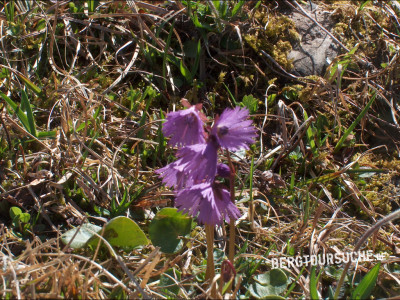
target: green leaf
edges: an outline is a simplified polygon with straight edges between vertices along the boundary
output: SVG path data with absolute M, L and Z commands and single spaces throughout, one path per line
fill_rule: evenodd
M 236 15 L 241 9 L 245 2 L 245 0 L 239 0 L 239 1 L 234 7 L 232 10 L 232 17 L 236 16 Z
M 127 251 L 129 251 L 139 246 L 143 245 L 147 245 L 149 242 L 145 234 L 136 223 L 132 220 L 128 218 L 123 216 L 119 216 L 111 220 L 106 224 L 103 236 L 112 246 L 122 248 Z M 92 248 L 96 247 L 99 240 L 98 236 L 94 236 L 88 243 Z
M 193 23 L 197 28 L 206 29 L 210 31 L 212 31 L 214 30 L 211 26 L 207 24 L 203 24 L 199 22 L 198 16 L 196 12 L 195 12 L 191 15 L 190 16 L 191 18 Z
M 1 96 L 14 111 L 16 113 L 22 124 L 27 130 L 29 126 L 27 117 L 22 111 L 16 103 L 7 96 L 4 93 L 0 92 L 0 98 Z
M 172 292 L 175 296 L 179 294 L 180 289 L 179 287 L 171 277 L 175 279 L 177 281 L 176 282 L 180 282 L 181 278 L 181 272 L 175 269 L 169 268 L 165 273 L 160 276 L 159 287 L 164 289 L 161 290 Z
M 92 232 L 99 233 L 102 229 L 102 227 L 88 223 L 81 225 L 80 230 L 79 228 L 79 227 L 71 229 L 64 233 L 61 237 L 62 242 L 66 245 L 70 242 L 70 247 L 74 249 L 79 249 L 85 246 L 89 240 L 93 237 L 94 233 Z M 79 230 L 74 239 L 75 232 L 79 229 Z
M 315 271 L 316 273 L 316 268 L 314 265 L 311 270 L 310 279 L 310 293 L 311 299 L 320 299 L 317 288 L 318 281 L 320 276 L 322 273 L 322 271 L 320 272 L 318 276 L 316 276 Z
M 272 269 L 272 270 L 254 277 L 254 282 L 250 285 L 249 290 L 250 294 L 254 297 L 258 299 L 280 299 L 280 296 L 277 296 L 285 291 L 288 285 L 288 279 L 285 273 L 280 269 Z
M 40 138 L 42 137 L 46 138 L 47 137 L 56 137 L 56 131 L 41 132 L 37 132 L 35 123 L 33 115 L 28 98 L 25 91 L 21 91 L 21 107 L 8 97 L 4 93 L 0 92 L 0 97 L 4 99 L 6 102 L 12 109 L 15 112 L 23 126 L 27 131 L 36 137 Z
M 28 124 L 28 130 L 33 136 L 37 137 L 36 125 L 30 103 L 28 99 L 28 97 L 25 91 L 23 89 L 21 92 L 21 109 L 25 114 L 27 118 Z
M 57 131 L 55 130 L 51 131 L 49 131 L 39 132 L 37 133 L 37 137 L 40 139 L 41 138 L 47 138 L 56 137 Z
M 362 280 L 352 294 L 351 299 L 365 299 L 369 298 L 370 294 L 376 283 L 376 282 L 381 264 L 380 262 L 374 266 L 363 278 Z
M 307 129 L 306 134 L 311 150 L 314 156 L 318 156 L 318 150 L 315 143 L 314 136 L 311 124 Z M 303 112 L 305 120 L 309 119 L 308 118 L 308 116 L 305 110 Z
M 12 206 L 14 207 L 11 207 L 9 212 L 11 219 L 15 219 L 13 218 L 18 217 L 23 213 L 21 209 L 18 207 Z
M 181 60 L 180 63 L 180 69 L 181 73 L 185 78 L 188 83 L 191 83 L 192 81 L 192 77 L 191 73 L 187 67 L 183 65 L 183 60 Z
M 164 253 L 174 253 L 180 250 L 182 246 L 182 241 L 178 238 L 181 236 L 185 236 L 190 233 L 192 224 L 192 220 L 187 214 L 183 214 L 180 212 L 178 212 L 176 208 L 162 208 L 156 215 L 152 221 L 149 227 L 149 232 L 150 238 L 154 246 L 159 246 Z
M 88 0 L 88 9 L 89 13 L 93 13 L 99 4 L 99 1 L 97 0 Z
M 46 26 L 46 21 L 45 19 L 41 19 L 37 22 L 36 29 L 38 31 L 39 31 L 45 28 Z
M 44 94 L 42 90 L 26 77 L 18 72 L 18 73 L 15 74 L 26 84 L 26 86 L 30 89 L 36 94 L 41 97 L 44 97 Z
M 196 53 L 195 61 L 191 72 L 191 79 L 193 80 L 198 70 L 200 59 L 201 49 L 201 40 L 199 39 L 197 44 Z
M 367 0 L 363 2 L 360 6 L 358 10 L 359 11 L 363 10 L 363 8 L 371 2 L 371 0 Z
M 30 214 L 28 213 L 23 213 L 19 215 L 19 221 L 23 223 L 28 223 L 30 219 Z
M 354 129 L 356 126 L 361 120 L 367 112 L 370 107 L 374 101 L 376 97 L 376 92 L 375 92 L 365 107 L 357 117 L 356 119 L 345 132 L 336 145 L 333 152 L 336 153 L 341 149 L 344 142 L 348 136 Z
M 251 95 L 245 95 L 242 100 L 242 104 L 249 109 L 250 114 L 254 114 L 258 109 L 258 99 L 254 97 L 250 94 Z
M 167 65 L 166 66 L 167 61 L 168 53 L 170 45 L 173 32 L 175 24 L 175 19 L 174 19 L 166 41 L 165 48 L 163 55 L 162 72 L 163 77 L 163 81 L 164 89 L 167 89 L 167 73 L 166 69 Z
M 358 48 L 359 44 L 356 44 L 343 58 L 341 61 L 339 61 L 332 66 L 330 70 L 329 80 L 332 80 L 337 75 L 336 73 L 339 65 L 342 65 L 342 69 L 341 71 L 340 78 L 342 77 L 348 66 L 352 61 L 352 57 L 355 53 Z M 341 79 L 338 83 L 339 87 L 341 86 Z

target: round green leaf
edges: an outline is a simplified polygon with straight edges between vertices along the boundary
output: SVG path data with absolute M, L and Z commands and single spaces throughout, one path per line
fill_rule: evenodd
M 269 296 L 278 297 L 278 295 L 285 291 L 287 287 L 288 283 L 288 279 L 285 273 L 280 269 L 272 269 L 272 270 L 254 277 L 254 281 L 249 288 L 250 294 L 254 297 L 258 299 L 268 299 Z
M 145 234 L 136 223 L 132 220 L 128 218 L 123 216 L 119 216 L 109 221 L 106 225 L 103 236 L 111 245 L 117 247 L 122 248 L 128 251 L 138 246 L 143 245 L 147 245 L 149 242 Z M 99 239 L 98 237 L 94 237 L 89 241 L 89 245 L 96 247 Z
M 176 208 L 162 208 L 156 215 L 152 221 L 149 227 L 149 232 L 150 238 L 154 246 L 159 246 L 164 253 L 174 253 L 180 250 L 182 246 L 182 242 L 179 238 L 180 236 L 184 236 L 190 233 L 191 230 L 192 220 L 187 214 L 183 214 L 180 212 L 178 212 Z
M 70 247 L 74 249 L 78 249 L 84 247 L 89 240 L 94 234 L 93 232 L 97 233 L 101 231 L 102 227 L 88 223 L 82 225 L 80 229 L 79 228 L 80 227 L 74 228 L 64 233 L 61 237 L 62 242 L 66 245 L 71 241 L 70 246 Z M 79 229 L 79 231 L 75 237 L 74 238 L 75 232 Z
M 28 223 L 30 219 L 30 214 L 28 213 L 23 213 L 19 215 L 20 222 L 24 223 Z
M 11 207 L 9 213 L 11 218 L 13 219 L 17 216 L 21 215 L 22 214 L 22 210 L 18 207 L 15 206 Z

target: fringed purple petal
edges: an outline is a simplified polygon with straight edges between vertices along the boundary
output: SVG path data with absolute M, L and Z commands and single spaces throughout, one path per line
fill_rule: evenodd
M 247 108 L 236 107 L 235 109 L 225 109 L 221 115 L 218 120 L 214 125 L 212 129 L 212 133 L 216 138 L 221 147 L 225 148 L 232 151 L 236 151 L 240 149 L 248 149 L 248 144 L 254 143 L 254 138 L 257 136 L 255 127 L 252 125 L 252 121 L 246 119 L 250 116 Z
M 185 164 L 185 174 L 195 183 L 200 183 L 204 181 L 210 182 L 213 181 L 216 175 L 217 161 L 217 157 L 218 145 L 213 141 L 211 141 L 206 144 L 199 144 L 188 146 L 183 148 L 178 151 L 177 156 L 180 158 L 181 164 Z
M 198 219 L 199 223 L 211 225 L 221 225 L 224 219 L 228 222 L 232 219 L 236 219 L 241 215 L 238 209 L 230 200 L 230 193 L 226 190 L 209 183 L 202 183 L 182 190 L 178 194 L 175 203 L 179 210 L 184 212 Z
M 217 175 L 224 178 L 229 178 L 231 174 L 231 172 L 229 166 L 225 164 L 221 163 L 220 162 L 217 166 Z
M 192 106 L 191 108 L 174 112 L 167 113 L 166 121 L 163 125 L 163 132 L 165 136 L 170 136 L 169 144 L 173 146 L 180 146 L 191 145 L 205 142 L 204 136 L 204 132 L 203 123 L 195 106 Z
M 188 185 L 192 185 L 193 183 L 190 177 L 189 177 L 185 174 L 185 170 L 187 163 L 183 163 L 180 159 L 162 168 L 155 171 L 155 173 L 159 174 L 162 179 L 162 181 L 165 185 L 169 187 L 173 187 L 177 189 L 180 189 Z

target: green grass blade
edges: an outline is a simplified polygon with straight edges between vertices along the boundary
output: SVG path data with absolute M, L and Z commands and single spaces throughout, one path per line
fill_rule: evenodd
M 166 41 L 165 50 L 163 56 L 162 73 L 163 79 L 163 83 L 164 89 L 167 89 L 167 82 L 166 78 L 167 76 L 166 71 L 166 67 L 168 52 L 168 50 L 170 46 L 172 35 L 175 24 L 175 20 L 174 20 L 171 26 L 171 28 Z
M 304 207 L 304 213 L 303 224 L 307 224 L 310 214 L 310 199 L 309 192 L 307 189 L 306 194 L 306 201 Z
M 31 81 L 26 77 L 23 75 L 19 73 L 16 73 L 16 74 L 19 78 L 20 79 L 24 82 L 29 89 L 30 89 L 36 94 L 41 97 L 45 96 L 44 95 L 43 91 Z
M 374 288 L 378 276 L 381 263 L 380 262 L 374 266 L 363 278 L 362 280 L 352 294 L 351 299 L 368 299 L 373 288 Z
M 234 7 L 232 10 L 232 17 L 235 17 L 236 15 L 241 9 L 245 2 L 244 0 L 240 0 Z
M 147 113 L 149 109 L 153 99 L 155 96 L 155 91 L 151 88 L 153 87 L 148 86 L 145 91 L 140 100 L 140 102 L 144 101 L 144 100 L 147 96 L 149 97 L 146 101 L 146 105 L 142 115 L 141 119 L 139 123 L 139 127 L 141 127 L 145 125 L 147 116 Z M 143 138 L 144 128 L 142 128 L 138 133 L 137 135 L 139 138 Z
M 363 8 L 371 2 L 371 0 L 367 0 L 363 2 L 360 6 L 358 10 L 359 11 L 363 10 Z
M 180 69 L 181 73 L 185 78 L 187 82 L 191 84 L 192 82 L 192 76 L 189 70 L 185 65 L 184 67 L 183 60 L 181 60 L 180 63 Z
M 235 106 L 239 106 L 239 105 L 236 100 L 232 93 L 231 92 L 226 84 L 222 82 L 222 83 L 227 91 L 233 102 L 234 102 Z
M 8 4 L 4 5 L 5 11 L 7 22 L 14 22 L 14 2 L 15 1 L 11 0 Z
M 308 139 L 311 150 L 314 156 L 318 156 L 318 151 L 315 143 L 314 136 L 311 126 L 308 126 L 306 133 L 307 139 Z M 308 116 L 306 112 L 306 111 L 303 112 L 304 116 L 304 119 L 307 120 L 308 120 Z
M 370 107 L 374 101 L 376 97 L 376 92 L 375 92 L 371 99 L 367 104 L 363 110 L 361 112 L 356 119 L 345 132 L 336 145 L 333 152 L 336 153 L 341 149 L 344 142 L 348 136 L 354 129 L 361 120 L 365 115 Z
M 0 92 L 0 95 L 14 111 L 17 115 L 21 122 L 24 127 L 30 132 L 29 129 L 29 124 L 27 116 L 25 114 L 16 103 L 7 96 L 4 93 Z
M 201 40 L 199 39 L 197 47 L 195 62 L 193 68 L 191 72 L 191 79 L 193 80 L 197 72 L 199 66 L 201 50 Z
M 95 6 L 94 0 L 89 0 L 88 3 L 88 9 L 89 13 L 93 13 L 95 8 L 94 6 Z
M 0 96 L 4 99 L 11 108 L 15 111 L 18 109 L 18 105 L 12 100 L 7 96 L 4 93 L 0 92 Z
M 317 288 L 318 281 L 321 274 L 321 272 L 317 277 L 316 274 L 316 268 L 314 265 L 311 270 L 310 279 L 310 295 L 311 299 L 320 299 Z
M 26 116 L 27 117 L 28 125 L 28 130 L 33 136 L 37 137 L 36 125 L 30 103 L 27 95 L 25 91 L 23 89 L 21 92 L 21 109 Z
M 289 296 L 293 289 L 295 288 L 298 281 L 300 277 L 306 269 L 306 266 L 303 266 L 303 267 L 290 286 L 287 290 L 285 296 L 287 298 L 289 298 Z
M 254 164 L 254 156 L 252 156 L 251 164 L 250 169 L 250 175 L 249 179 L 250 191 L 249 195 L 250 199 L 249 198 L 250 206 L 250 222 L 253 222 L 254 216 L 254 211 L 253 194 L 253 182 Z
M 40 140 L 40 138 L 55 138 L 57 134 L 57 131 L 53 130 L 54 131 L 47 131 L 39 132 L 38 131 L 37 136 Z

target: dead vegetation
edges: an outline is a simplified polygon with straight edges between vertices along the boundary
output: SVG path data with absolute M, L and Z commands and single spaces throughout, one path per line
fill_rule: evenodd
M 260 132 L 260 140 L 246 153 L 231 153 L 237 172 L 236 199 L 243 216 L 237 223 L 236 282 L 232 291 L 233 297 L 256 297 L 248 291 L 256 282 L 255 277 L 271 270 L 271 259 L 275 257 L 351 252 L 363 234 L 382 218 L 399 208 L 399 52 L 400 8 L 393 2 L 324 1 L 320 3 L 336 23 L 331 33 L 345 48 L 321 76 L 299 77 L 290 73 L 291 62 L 285 58 L 292 43 L 298 42 L 294 26 L 282 13 L 297 6 L 295 1 L 270 3 L 266 1 L 210 1 L 198 2 L 176 1 L 87 1 L 7 1 L 0 5 L 0 138 L 1 298 L 134 298 L 158 297 L 204 298 L 210 295 L 211 284 L 204 281 L 206 252 L 204 228 L 196 225 L 183 240 L 182 248 L 174 254 L 166 254 L 151 244 L 128 250 L 114 247 L 103 238 L 104 247 L 75 249 L 61 242 L 62 233 L 88 222 L 101 227 L 114 217 L 124 215 L 135 221 L 147 236 L 153 219 L 161 207 L 173 206 L 173 193 L 163 187 L 153 171 L 173 160 L 172 150 L 167 147 L 159 125 L 167 112 L 181 107 L 180 98 L 186 98 L 191 104 L 202 103 L 207 115 L 216 115 L 226 107 L 241 105 L 248 107 Z M 393 297 L 399 294 L 400 221 L 393 220 L 377 230 L 359 249 L 371 250 L 382 259 L 376 286 L 371 293 L 376 297 Z M 280 296 L 293 298 L 312 297 L 315 289 L 322 298 L 333 298 L 329 286 L 337 287 L 343 265 L 317 267 L 321 275 L 315 284 L 311 267 L 285 269 L 287 284 Z M 376 264 L 376 260 L 352 265 L 340 293 L 341 298 L 350 296 L 367 272 Z M 216 274 L 220 274 L 228 233 L 226 228 L 216 230 L 215 254 Z M 250 192 L 254 197 L 255 219 L 248 218 Z

